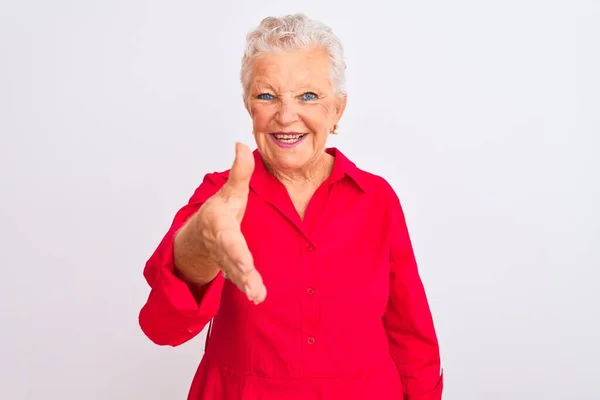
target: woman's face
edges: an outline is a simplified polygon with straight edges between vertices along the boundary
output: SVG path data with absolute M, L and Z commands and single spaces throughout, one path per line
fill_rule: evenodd
M 263 55 L 254 61 L 252 67 L 252 78 L 245 102 L 247 108 L 253 121 L 253 131 L 259 152 L 268 166 L 282 172 L 298 172 L 307 169 L 325 155 L 324 151 L 327 137 L 342 116 L 346 102 L 345 96 L 336 95 L 330 79 L 330 63 L 326 50 L 310 48 L 281 54 Z

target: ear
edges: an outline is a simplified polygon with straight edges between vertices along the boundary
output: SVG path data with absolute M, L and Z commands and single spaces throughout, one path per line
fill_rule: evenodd
M 338 124 L 345 110 L 347 102 L 347 95 L 346 93 L 342 93 L 338 95 L 337 96 L 335 107 L 335 109 L 334 124 Z

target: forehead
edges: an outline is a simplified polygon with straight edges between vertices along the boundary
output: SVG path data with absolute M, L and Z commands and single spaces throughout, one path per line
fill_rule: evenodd
M 253 69 L 251 86 L 262 85 L 267 85 L 275 87 L 276 89 L 291 90 L 300 86 L 316 86 L 323 90 L 330 89 L 331 85 L 330 76 L 330 61 L 327 53 L 324 49 L 314 48 L 297 50 L 281 53 L 272 53 L 260 56 L 253 62 L 252 71 Z

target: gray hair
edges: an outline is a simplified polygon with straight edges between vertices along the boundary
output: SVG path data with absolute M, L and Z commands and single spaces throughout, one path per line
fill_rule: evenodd
M 332 85 L 336 94 L 345 93 L 345 64 L 342 44 L 338 37 L 332 32 L 331 28 L 321 22 L 310 19 L 306 15 L 300 13 L 281 17 L 265 17 L 256 28 L 248 33 L 246 40 L 246 48 L 242 59 L 241 82 L 245 97 L 248 93 L 251 80 L 252 64 L 255 58 L 263 54 L 295 50 L 311 46 L 315 46 L 325 49 L 328 53 L 331 65 L 330 77 Z

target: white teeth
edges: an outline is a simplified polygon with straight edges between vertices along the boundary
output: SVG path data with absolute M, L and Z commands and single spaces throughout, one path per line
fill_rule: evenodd
M 278 139 L 297 139 L 303 135 L 300 134 L 298 135 L 273 135 Z
M 283 134 L 285 135 L 274 135 L 275 138 L 280 141 L 286 143 L 293 143 L 300 140 L 304 135 L 304 134 L 291 135 L 287 135 Z

